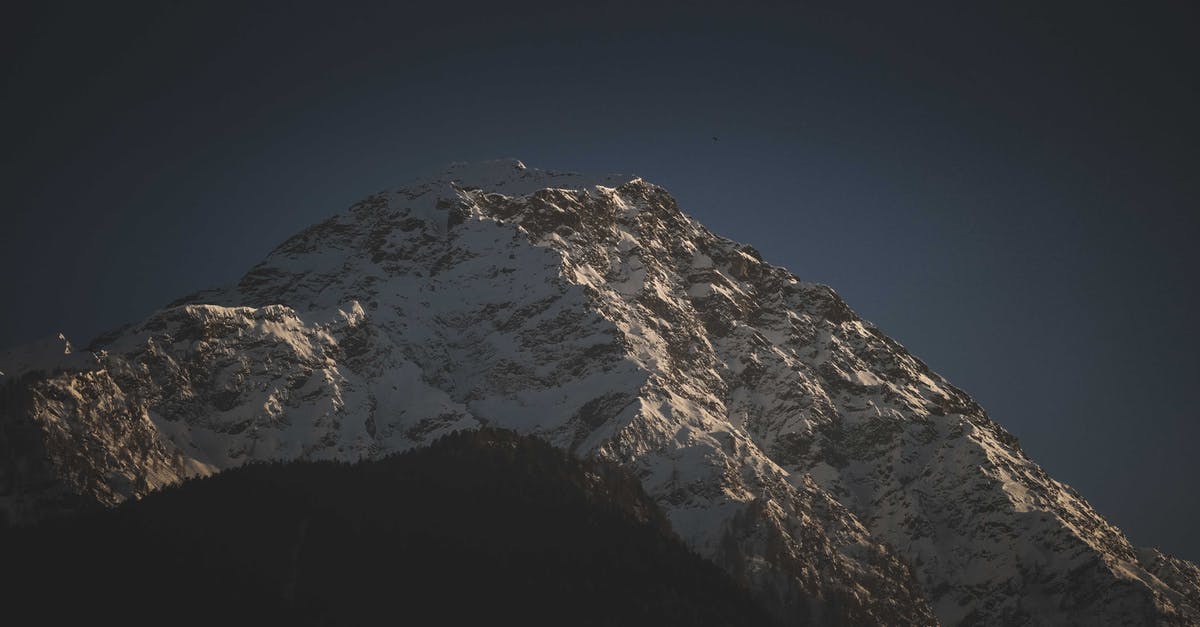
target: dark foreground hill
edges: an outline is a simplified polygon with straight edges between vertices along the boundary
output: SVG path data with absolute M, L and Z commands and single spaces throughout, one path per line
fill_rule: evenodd
M 0 531 L 0 555 L 4 555 L 4 614 L 51 624 L 328 624 L 431 624 L 762 625 L 770 620 L 719 568 L 695 555 L 671 534 L 668 522 L 635 480 L 609 466 L 579 460 L 534 438 L 488 429 L 443 437 L 429 447 L 375 461 L 355 464 L 332 462 L 257 463 L 171 488 L 112 510 Z

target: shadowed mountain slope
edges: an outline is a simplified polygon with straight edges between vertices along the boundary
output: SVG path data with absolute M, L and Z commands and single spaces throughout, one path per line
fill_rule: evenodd
M 770 619 L 745 590 L 713 564 L 693 554 L 671 532 L 665 518 L 636 481 L 614 466 L 579 460 L 534 438 L 485 428 L 444 436 L 428 447 L 374 461 L 257 463 L 171 488 L 115 509 L 0 533 L 0 554 L 4 554 L 5 615 L 39 617 L 53 625 L 75 620 L 113 624 L 309 624 L 313 625 L 412 624 L 767 625 Z

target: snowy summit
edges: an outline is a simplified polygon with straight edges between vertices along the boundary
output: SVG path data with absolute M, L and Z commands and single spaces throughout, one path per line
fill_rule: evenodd
M 592 177 L 529 168 L 515 159 L 451 166 L 439 174 L 370 197 L 287 240 L 233 285 L 194 294 L 92 344 L 87 360 L 17 370 L 3 419 L 35 433 L 40 442 L 15 465 L 21 488 L 0 497 L 0 507 L 12 521 L 35 520 L 91 502 L 114 504 L 179 480 L 264 459 L 369 459 L 419 446 L 454 430 L 494 425 L 537 435 L 574 454 L 614 460 L 634 472 L 687 543 L 796 617 L 827 621 L 835 612 L 856 624 L 1195 624 L 1200 621 L 1200 568 L 1154 550 L 1136 548 L 1072 489 L 1048 476 L 978 404 L 859 316 L 832 290 L 765 263 L 753 248 L 715 235 L 680 210 L 668 191 L 633 176 Z

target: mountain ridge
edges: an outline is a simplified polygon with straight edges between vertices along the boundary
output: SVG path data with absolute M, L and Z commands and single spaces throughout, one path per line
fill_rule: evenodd
M 592 177 L 537 170 L 506 160 L 461 166 L 370 197 L 285 241 L 235 285 L 192 294 L 143 321 L 93 341 L 97 368 L 68 371 L 30 384 L 31 409 L 11 420 L 37 423 L 45 434 L 52 468 L 34 476 L 115 502 L 175 480 L 261 458 L 369 458 L 420 444 L 451 430 L 492 424 L 539 435 L 576 454 L 612 460 L 634 471 L 688 544 L 787 604 L 788 590 L 837 603 L 850 621 L 907 624 L 997 622 L 1016 624 L 1136 624 L 1150 617 L 1169 625 L 1200 621 L 1200 570 L 1186 562 L 1135 548 L 1072 490 L 1047 476 L 975 402 L 856 314 L 834 291 L 765 263 L 755 249 L 715 235 L 681 212 L 668 192 L 637 177 Z M 40 493 L 12 491 L 1 500 L 14 519 Z M 90 436 L 119 454 L 80 456 Z M 114 413 L 125 417 L 123 429 L 110 428 Z

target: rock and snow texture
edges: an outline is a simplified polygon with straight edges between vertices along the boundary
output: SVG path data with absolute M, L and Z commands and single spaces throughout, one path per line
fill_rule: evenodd
M 619 461 L 638 475 L 684 539 L 801 618 L 895 624 L 1200 624 L 1200 568 L 1131 543 L 1071 489 L 1047 476 L 978 405 L 849 309 L 833 291 L 764 263 L 754 249 L 714 235 L 679 210 L 667 191 L 632 176 L 590 178 L 527 168 L 515 160 L 456 166 L 406 187 L 379 193 L 289 239 L 233 286 L 191 295 L 141 322 L 98 339 L 82 357 L 43 363 L 29 357 L 10 360 L 23 366 L 2 378 L 0 507 L 14 520 L 34 519 L 76 497 L 112 504 L 178 480 L 263 458 L 370 458 L 416 446 L 453 430 L 487 424 L 540 435 L 565 449 Z

